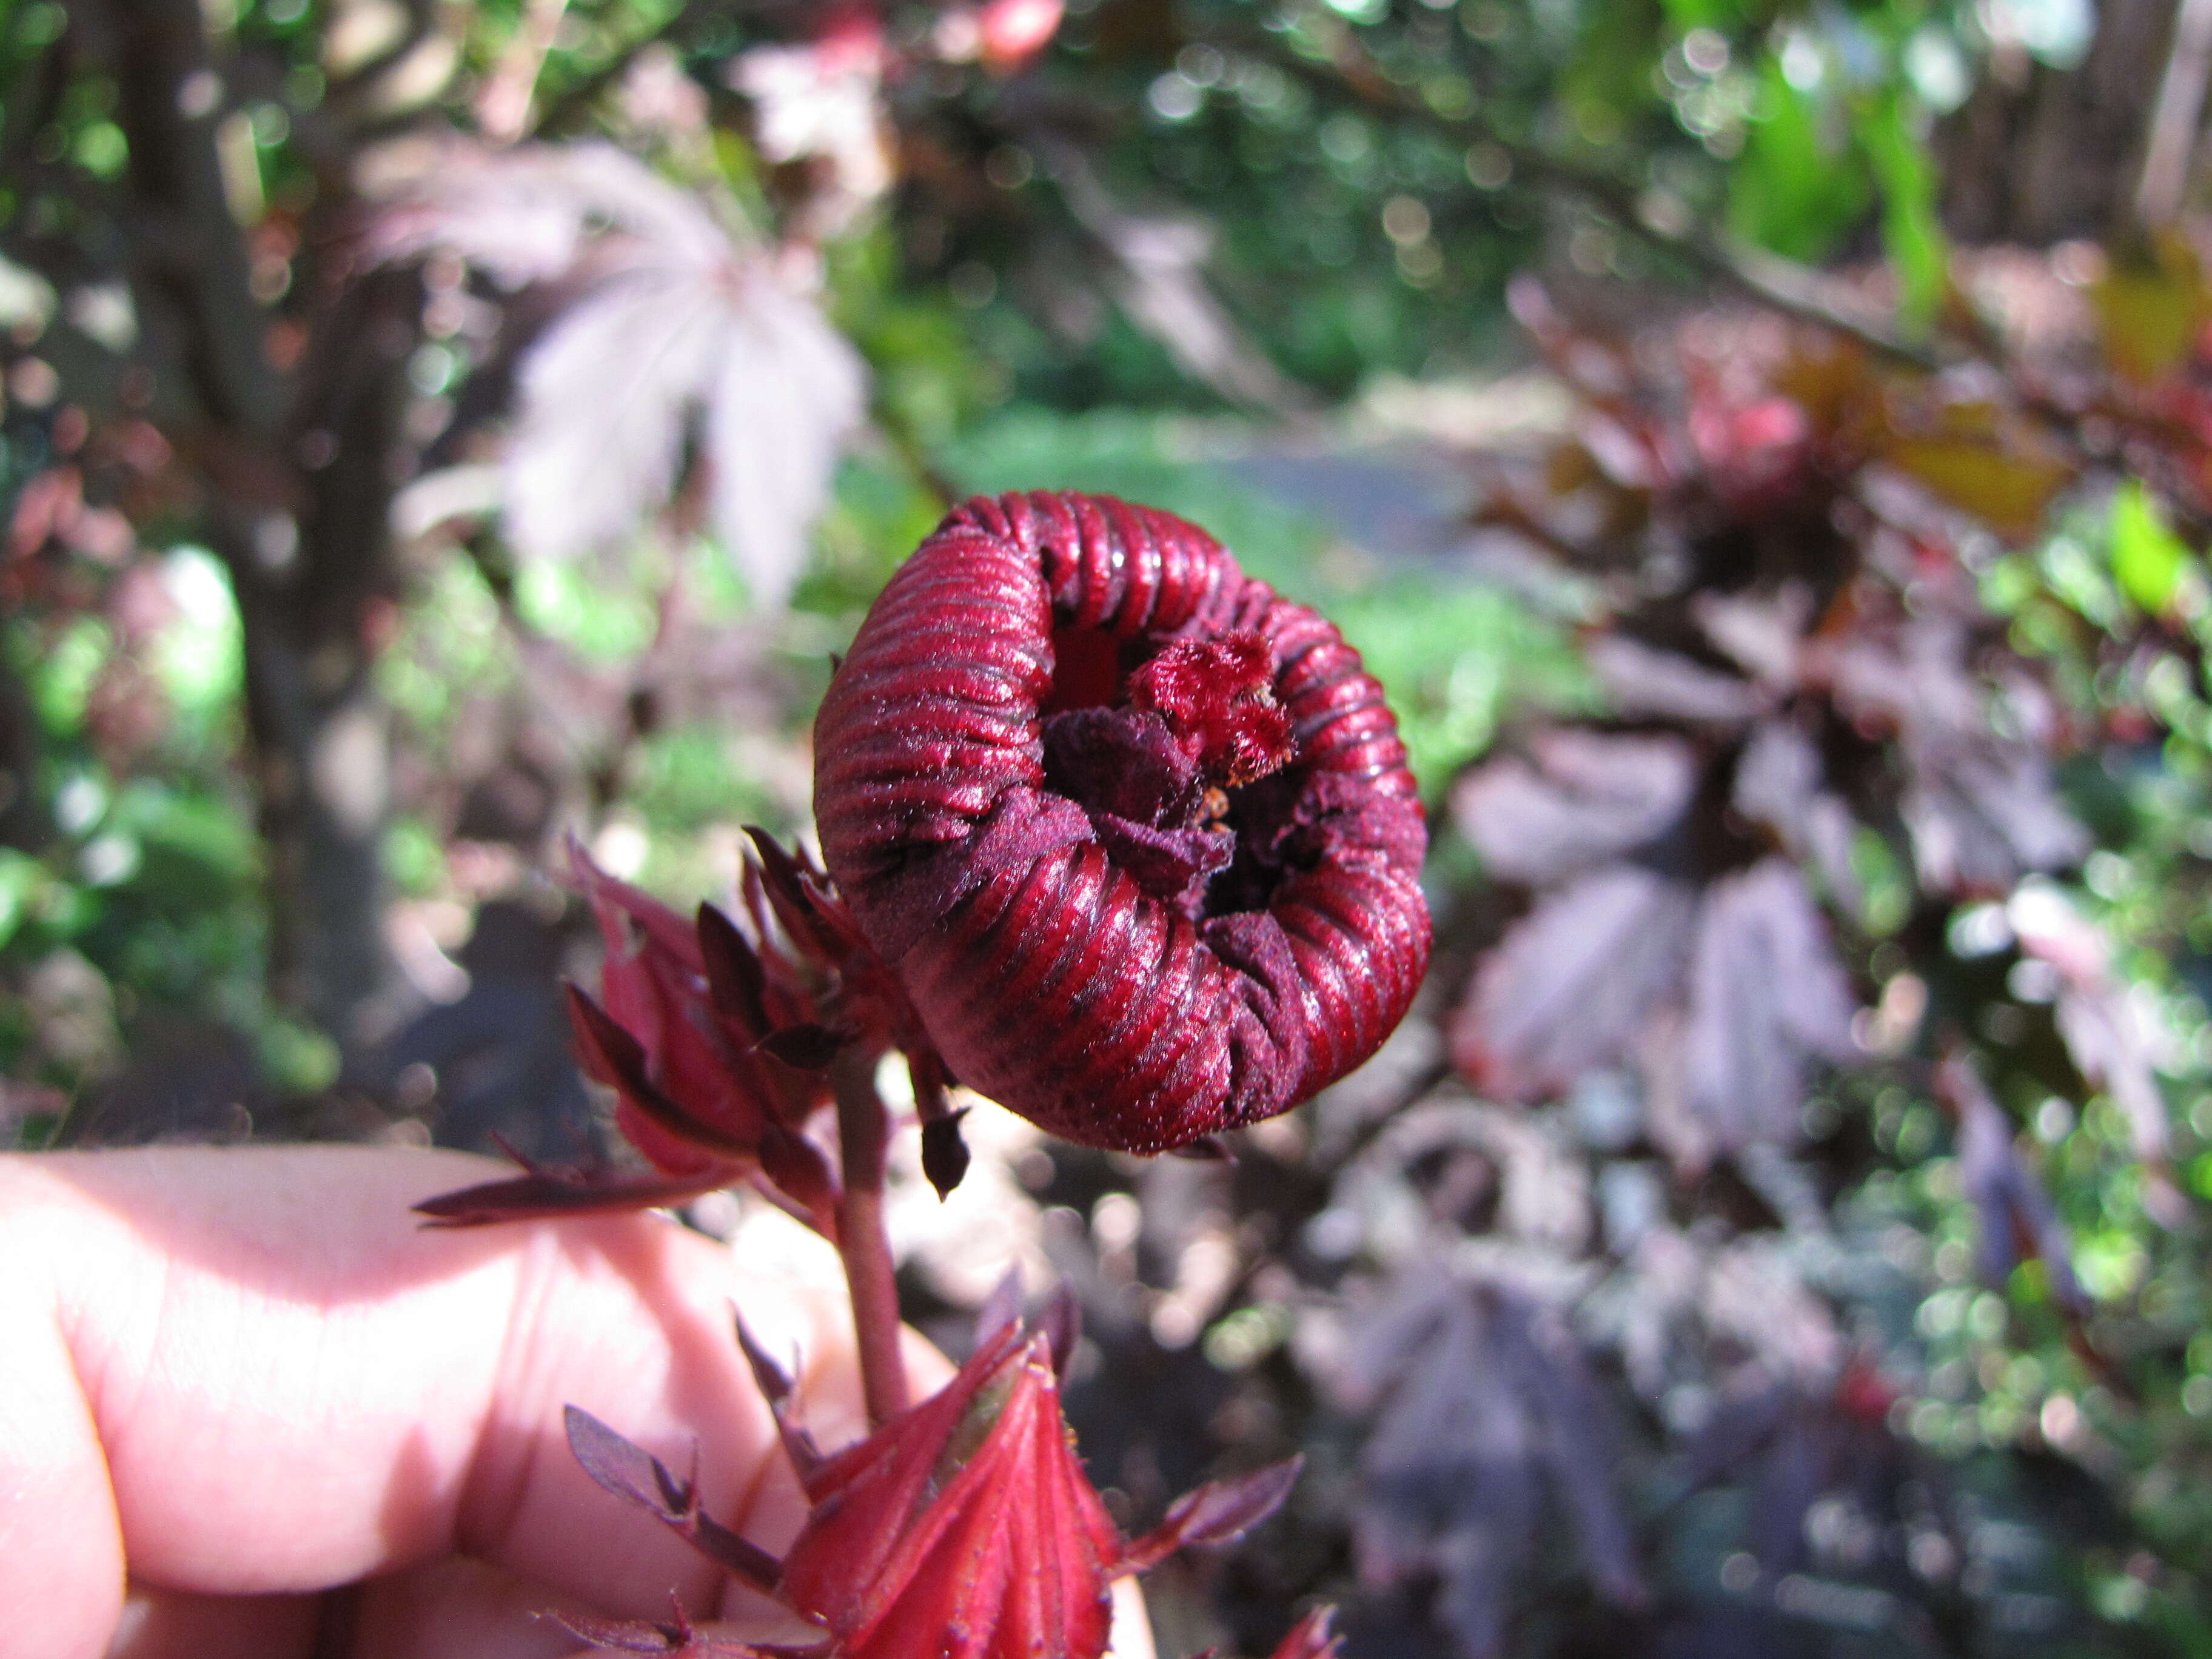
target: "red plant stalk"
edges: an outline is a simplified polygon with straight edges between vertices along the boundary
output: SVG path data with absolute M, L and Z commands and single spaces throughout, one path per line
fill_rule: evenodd
M 911 1400 L 901 1348 L 901 1322 L 893 1261 L 884 1217 L 890 1126 L 889 1113 L 874 1085 L 872 1057 L 856 1049 L 841 1056 L 832 1067 L 832 1082 L 837 1112 L 842 1182 L 838 1212 L 838 1245 L 848 1288 L 866 1405 L 870 1425 L 878 1428 L 908 1408 Z

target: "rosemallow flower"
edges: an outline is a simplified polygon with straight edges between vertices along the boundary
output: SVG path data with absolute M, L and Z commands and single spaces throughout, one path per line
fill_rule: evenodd
M 825 1456 L 793 1415 L 790 1380 L 739 1330 L 811 1510 L 807 1522 L 780 1562 L 700 1513 L 696 1487 L 583 1412 L 568 1410 L 570 1443 L 584 1468 L 606 1490 L 644 1507 L 737 1577 L 775 1597 L 819 1635 L 811 1644 L 779 1642 L 774 1652 L 843 1659 L 1098 1659 L 1109 1640 L 1110 1581 L 1148 1568 L 1184 1546 L 1229 1544 L 1274 1511 L 1297 1478 L 1297 1460 L 1200 1488 L 1176 1503 L 1158 1528 L 1133 1542 L 1123 1539 L 1084 1471 L 1060 1410 L 1059 1370 L 1073 1336 L 1072 1317 L 1059 1316 L 1055 1334 L 1006 1318 L 982 1335 L 974 1353 L 947 1387 L 845 1450 Z M 562 1614 L 562 1621 L 583 1639 L 625 1650 L 754 1659 L 765 1650 L 694 1630 L 681 1613 L 668 1626 Z M 1325 1621 L 1308 1620 L 1307 1644 L 1287 1654 L 1328 1654 Z
M 1067 1139 L 1135 1152 L 1166 1150 L 1291 1108 L 1370 1055 L 1403 1017 L 1427 965 L 1431 925 L 1417 879 L 1426 842 L 1415 784 L 1381 689 L 1330 623 L 1247 575 L 1214 538 L 1176 517 L 1106 498 L 1036 493 L 972 501 L 950 515 L 886 585 L 834 678 L 816 724 L 816 811 L 825 865 L 860 933 L 896 973 L 935 1049 L 958 1080 Z

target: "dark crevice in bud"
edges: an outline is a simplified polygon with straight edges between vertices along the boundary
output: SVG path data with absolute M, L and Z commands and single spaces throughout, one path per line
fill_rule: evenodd
M 1173 643 L 1120 682 L 1115 705 L 1088 704 L 1048 715 L 1041 726 L 1046 786 L 1083 807 L 1104 851 L 1146 894 L 1194 921 L 1267 907 L 1285 867 L 1273 851 L 1288 826 L 1280 821 L 1299 790 L 1258 792 L 1249 786 L 1279 775 L 1296 750 L 1287 717 L 1274 698 L 1273 661 L 1263 640 L 1247 632 L 1214 641 Z M 1218 882 L 1243 854 L 1244 868 L 1235 880 Z M 1063 634 L 1069 652 L 1080 653 L 1083 636 Z M 1073 676 L 1078 682 L 1095 679 L 1096 661 Z

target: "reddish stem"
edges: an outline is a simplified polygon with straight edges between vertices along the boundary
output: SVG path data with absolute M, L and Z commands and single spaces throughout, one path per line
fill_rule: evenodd
M 884 1224 L 884 1194 L 890 1125 L 887 1110 L 873 1085 L 873 1056 L 855 1047 L 833 1066 L 832 1079 L 837 1107 L 842 1179 L 839 1206 L 840 1251 L 848 1285 L 866 1405 L 872 1425 L 878 1426 L 908 1407 L 910 1396 L 901 1349 L 901 1326 L 894 1268 Z

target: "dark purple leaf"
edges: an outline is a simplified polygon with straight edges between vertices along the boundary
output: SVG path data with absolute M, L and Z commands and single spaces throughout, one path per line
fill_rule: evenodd
M 766 1008 L 766 975 L 755 949 L 729 917 L 711 904 L 702 903 L 697 913 L 696 931 L 710 996 L 717 1012 L 737 1026 L 749 1042 L 758 1042 L 771 1024 Z
M 807 1486 L 825 1460 L 809 1432 L 799 1424 L 794 1407 L 794 1384 L 789 1374 L 755 1340 L 740 1315 L 732 1310 L 735 1334 L 759 1389 L 770 1407 L 783 1447 L 803 1486 Z
M 1762 701 L 1758 689 L 1735 676 L 1711 669 L 1686 656 L 1658 649 L 1621 635 L 1603 635 L 1589 641 L 1584 657 L 1616 714 L 1633 719 L 1664 719 L 1705 725 L 1738 726 L 1757 716 Z
M 1709 592 L 1698 595 L 1692 606 L 1698 625 L 1712 645 L 1736 662 L 1760 684 L 1778 692 L 1794 690 L 1799 685 L 1805 636 L 1813 610 L 1811 595 L 1801 586 L 1792 582 L 1771 597 L 1726 596 Z
M 460 1228 L 512 1221 L 659 1208 L 679 1203 L 729 1185 L 744 1173 L 744 1165 L 718 1165 L 703 1175 L 684 1177 L 625 1171 L 608 1164 L 569 1171 L 533 1167 L 526 1175 L 442 1194 L 413 1206 L 434 1227 Z
M 1529 744 L 1528 756 L 1508 755 L 1489 762 L 1471 773 L 1452 793 L 1455 819 L 1496 877 L 1538 886 L 1651 842 L 1672 827 L 1687 808 L 1697 785 L 1697 760 L 1690 744 L 1676 738 L 1614 736 L 1571 729 L 1546 732 Z
M 1574 1524 L 1584 1568 L 1609 1598 L 1638 1606 L 1644 1595 L 1617 1490 L 1612 1433 L 1594 1380 L 1559 1316 L 1511 1291 L 1418 1275 L 1363 1337 L 1350 1371 L 1360 1395 L 1379 1391 L 1382 1405 L 1362 1457 L 1354 1529 L 1362 1581 L 1376 1589 L 1423 1577 L 1438 1581 L 1437 1610 L 1468 1656 L 1498 1654 L 1510 1620 L 1544 1577 L 1536 1553 L 1547 1514 L 1563 1510 Z
M 1065 1382 L 1068 1368 L 1081 1333 L 1080 1303 L 1072 1288 L 1061 1284 L 1046 1301 L 1034 1326 L 1046 1335 L 1055 1374 Z
M 1833 652 L 1831 667 L 1838 707 L 1865 728 L 1894 732 L 1903 750 L 1909 780 L 1899 806 L 1912 842 L 1921 886 L 1929 892 L 1949 896 L 2004 894 L 2025 872 L 2063 867 L 2088 851 L 2087 835 L 2058 799 L 2044 745 L 2003 731 L 1991 720 L 1996 690 L 1971 670 L 1966 632 L 1957 623 L 1930 617 L 1909 624 L 1893 640 L 1858 641 Z M 2009 712 L 2008 726 L 2027 725 L 2017 707 Z
M 1686 1473 L 1690 1491 L 1725 1485 L 1745 1492 L 1742 1544 L 1756 1557 L 1768 1583 L 1812 1564 L 1806 1519 L 1822 1498 L 1845 1494 L 1857 1509 L 1881 1504 L 1902 1482 L 1922 1474 L 1886 1422 L 1893 1394 L 1854 1364 L 1827 1389 L 1775 1382 L 1752 1366 L 1730 1387 L 1689 1449 Z
M 975 1346 L 981 1347 L 1003 1328 L 1018 1322 L 1022 1318 L 1024 1298 L 1022 1276 L 1019 1266 L 1011 1266 L 1000 1279 L 978 1310 L 974 1330 Z
M 1685 1103 L 1705 1148 L 1674 1145 L 1678 1162 L 1696 1164 L 1700 1150 L 1735 1152 L 1759 1140 L 1789 1143 L 1796 1138 L 1808 1056 L 1843 1061 L 1856 1054 L 1850 1033 L 1855 1000 L 1831 945 L 1826 927 L 1795 868 L 1771 859 L 1713 885 L 1701 906 L 1690 971 L 1687 1020 L 1682 1057 Z
M 2046 758 L 2033 750 L 1985 736 L 1975 739 L 1909 739 L 1905 747 L 1914 779 L 1900 802 L 1922 885 L 1933 893 L 1963 896 L 2002 894 L 2024 872 L 2061 868 L 2078 861 L 2090 849 L 2087 834 L 2058 799 Z
M 826 1069 L 854 1039 L 851 1033 L 815 1022 L 786 1026 L 770 1032 L 758 1042 L 757 1048 L 783 1063 L 801 1070 L 816 1071 Z
M 643 1620 L 616 1620 L 586 1613 L 556 1611 L 549 1616 L 573 1635 L 591 1645 L 619 1652 L 668 1655 L 679 1653 L 688 1647 L 695 1633 L 687 1626 L 661 1625 Z
M 1736 812 L 1769 830 L 1785 853 L 1815 871 L 1833 902 L 1855 916 L 1860 913 L 1863 896 L 1850 858 L 1856 824 L 1844 802 L 1825 788 L 1822 760 L 1812 741 L 1796 724 L 1776 719 L 1756 726 L 1738 760 L 1731 800 Z
M 1693 890 L 1686 884 L 1632 864 L 1605 865 L 1542 901 L 1486 959 L 1450 1032 L 1455 1061 L 1479 1086 L 1503 1097 L 1530 1100 L 1566 1087 L 1587 1069 L 1616 1062 L 1631 1053 L 1651 1017 L 1678 991 L 1695 912 Z
M 1304 1465 L 1301 1455 L 1237 1479 L 1207 1484 L 1183 1495 L 1173 1504 L 1159 1527 L 1128 1546 L 1123 1565 L 1127 1571 L 1142 1572 L 1186 1546 L 1219 1547 L 1233 1542 L 1271 1516 L 1285 1501 Z
M 694 1478 L 678 1480 L 666 1466 L 579 1407 L 568 1406 L 564 1413 L 568 1440 L 578 1463 L 602 1489 L 646 1509 L 709 1559 L 756 1589 L 772 1590 L 780 1577 L 780 1564 L 767 1553 L 704 1514 Z
M 1492 1321 L 1492 1331 L 1519 1386 L 1525 1406 L 1542 1426 L 1541 1449 L 1553 1490 L 1571 1518 L 1584 1565 L 1602 1595 L 1620 1606 L 1641 1606 L 1645 1595 L 1617 1481 L 1617 1455 L 1602 1399 L 1578 1345 L 1558 1310 L 1502 1293 Z
M 2157 1034 L 2130 1000 L 2127 988 L 2112 970 L 2112 945 L 2104 929 L 2077 909 L 2050 883 L 2029 883 L 2013 894 L 2006 911 L 2022 951 L 2057 971 L 2055 1024 L 2075 1066 L 2090 1085 L 2104 1089 L 2128 1117 L 2137 1156 L 2153 1161 L 2166 1158 L 2172 1148 L 2165 1098 L 2154 1076 L 2158 1048 Z
M 797 1650 L 781 1646 L 765 1650 L 720 1635 L 698 1632 L 678 1602 L 673 1621 L 665 1624 L 637 1620 L 619 1620 L 585 1612 L 556 1611 L 547 1615 L 575 1637 L 596 1647 L 627 1653 L 672 1656 L 673 1659 L 788 1659 L 796 1650 L 827 1656 L 826 1644 L 817 1643 L 811 1649 Z

